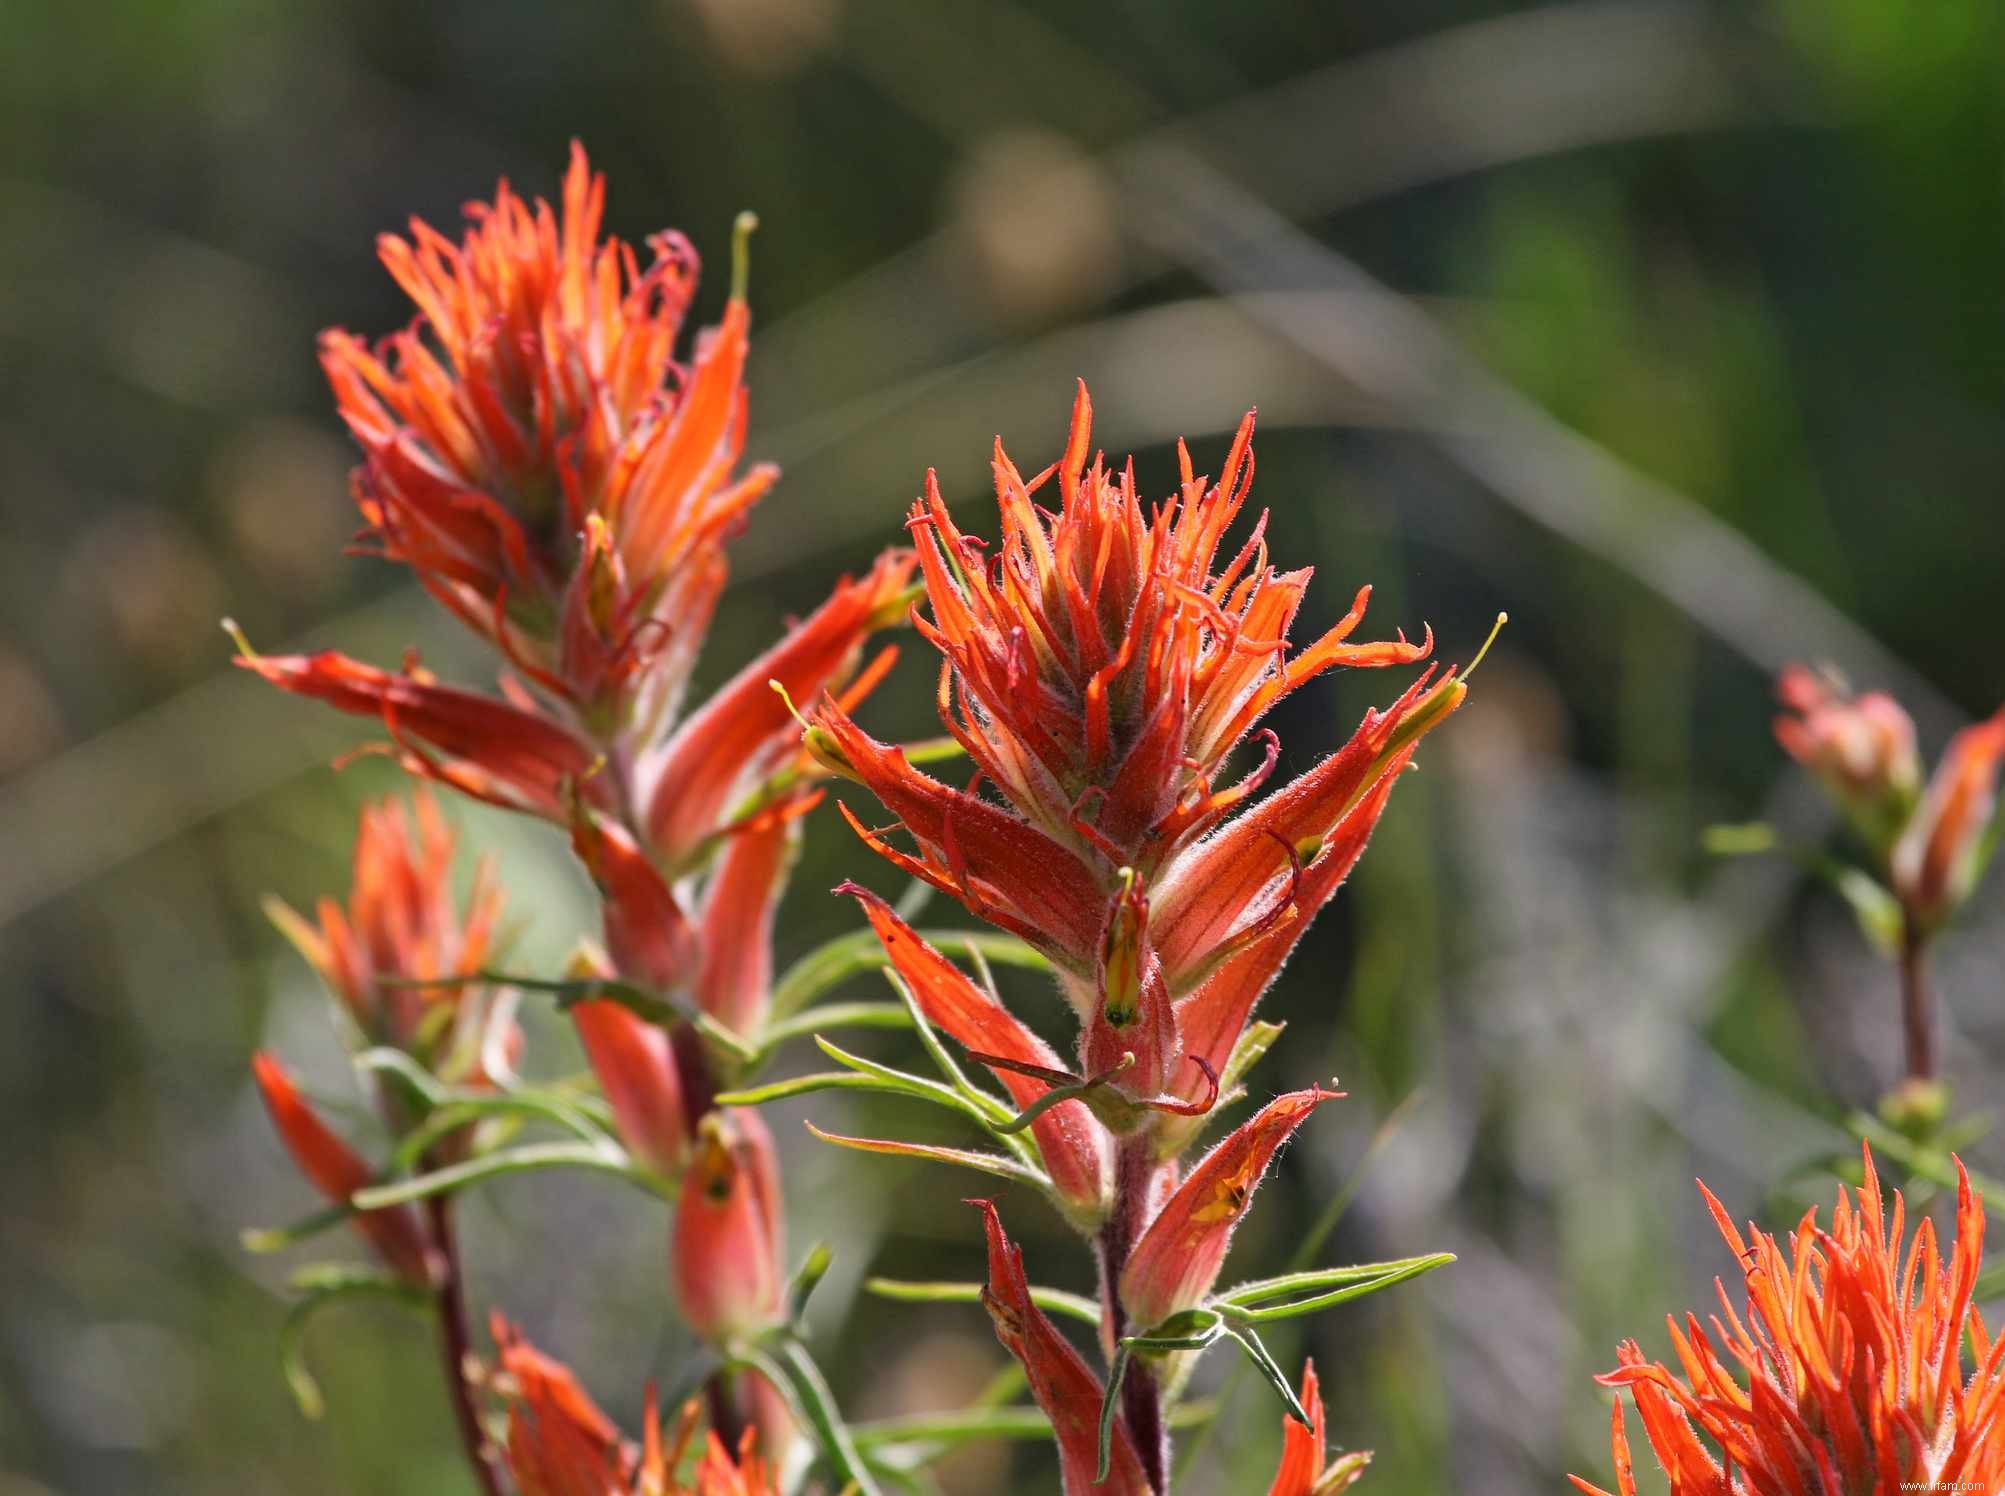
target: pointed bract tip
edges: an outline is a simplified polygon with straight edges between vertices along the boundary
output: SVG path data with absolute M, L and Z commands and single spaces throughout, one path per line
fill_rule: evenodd
M 746 299 L 749 281 L 749 268 L 750 238 L 760 225 L 757 213 L 749 209 L 740 212 L 735 218 L 733 227 L 731 300 L 742 301 Z

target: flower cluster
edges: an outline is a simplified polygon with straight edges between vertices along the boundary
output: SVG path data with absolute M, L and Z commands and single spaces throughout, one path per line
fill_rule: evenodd
M 1888 1216 L 1870 1149 L 1864 1151 L 1864 1183 L 1848 1199 L 1842 1189 L 1827 1232 L 1807 1213 L 1786 1248 L 1752 1225 L 1744 1238 L 1720 1203 L 1701 1185 L 1708 1208 L 1739 1264 L 1747 1298 L 1744 1318 L 1719 1285 L 1724 1324 L 1715 1316 L 1709 1333 L 1694 1315 L 1668 1326 L 1682 1376 L 1627 1341 L 1603 1383 L 1629 1395 L 1674 1496 L 1733 1496 L 1742 1492 L 1789 1492 L 1809 1496 L 1913 1490 L 1994 1490 L 2005 1480 L 2005 1340 L 1991 1337 L 1974 1302 L 1984 1231 L 1984 1209 L 1960 1163 L 1955 1236 L 1946 1261 L 1939 1254 L 1933 1221 L 1921 1218 L 1903 1261 L 1904 1203 L 1897 1190 Z M 1638 1491 L 1619 1400 L 1611 1424 L 1619 1496 Z M 1589 1496 L 1609 1494 L 1577 1476 L 1573 1484 Z
M 1091 450 L 1091 401 L 1081 385 L 1061 460 L 1027 479 L 997 443 L 993 464 L 1002 538 L 992 551 L 957 528 L 932 477 L 911 512 L 929 612 L 914 623 L 940 653 L 939 716 L 977 771 L 965 789 L 934 780 L 828 700 L 810 714 L 807 745 L 829 772 L 866 785 L 898 820 L 889 831 L 850 821 L 873 850 L 1045 955 L 1079 1023 L 1070 1063 L 875 896 L 851 884 L 915 1008 L 993 1073 L 1020 1109 L 1053 1203 L 1096 1241 L 1103 1278 L 1103 1344 L 1181 1337 L 1209 1305 L 1229 1243 L 1276 1151 L 1331 1093 L 1314 1087 L 1277 1097 L 1185 1173 L 1178 1158 L 1272 1034 L 1248 1026 L 1259 996 L 1357 861 L 1419 739 L 1458 706 L 1466 688 L 1454 673 L 1423 676 L 1316 767 L 1262 800 L 1254 797 L 1279 764 L 1279 740 L 1260 723 L 1278 700 L 1328 668 L 1400 666 L 1425 659 L 1433 640 L 1353 643 L 1370 591 L 1326 634 L 1291 655 L 1288 634 L 1311 574 L 1270 564 L 1263 517 L 1233 551 L 1222 549 L 1252 484 L 1252 415 L 1239 426 L 1216 483 L 1198 475 L 1181 446 L 1179 491 L 1158 506 L 1142 502 L 1132 462 L 1116 472 Z M 1101 1421 L 1102 1384 L 1036 1307 L 994 1207 L 983 1204 L 992 1264 L 986 1298 L 1002 1342 L 1020 1358 L 1058 1435 L 1070 1491 L 1163 1489 L 1165 1436 L 1149 1363 L 1128 1368 L 1123 1416 Z M 1251 741 L 1259 751 L 1251 770 L 1232 781 L 1230 759 Z
M 679 234 L 656 235 L 645 255 L 603 233 L 604 183 L 575 146 L 558 205 L 523 200 L 504 183 L 457 243 L 422 223 L 380 242 L 381 259 L 415 304 L 415 321 L 373 347 L 346 331 L 325 334 L 321 362 L 363 458 L 351 478 L 366 551 L 410 567 L 427 591 L 498 650 L 504 669 L 496 693 L 444 684 L 414 658 L 389 671 L 336 652 L 272 658 L 243 647 L 239 663 L 280 687 L 381 722 L 387 752 L 416 776 L 563 825 L 602 899 L 604 946 L 580 946 L 562 983 L 618 1137 L 591 1143 L 675 1199 L 671 1283 L 688 1324 L 718 1344 L 775 1327 L 784 1317 L 783 1207 L 772 1139 L 756 1114 L 718 1107 L 713 1099 L 763 1034 L 772 982 L 772 916 L 817 779 L 774 682 L 804 700 L 828 691 L 853 704 L 883 675 L 893 651 L 863 666 L 868 635 L 903 619 L 913 556 L 889 550 L 693 710 L 684 690 L 728 573 L 724 546 L 778 475 L 769 465 L 743 469 L 750 314 L 745 295 L 749 220 L 741 219 L 725 316 L 681 363 L 676 346 L 697 282 L 697 255 Z M 419 797 L 416 836 L 394 807 L 365 814 L 350 906 L 323 905 L 316 924 L 283 910 L 275 917 L 336 993 L 361 1040 L 408 1056 L 387 1121 L 429 1145 L 399 1162 L 437 1168 L 462 1156 L 483 1115 L 534 1111 L 511 1077 L 522 1039 L 487 981 L 500 894 L 484 871 L 463 921 L 451 917 L 451 840 L 429 796 Z M 273 1060 L 257 1068 L 279 1128 L 320 1189 L 345 1207 L 377 1174 L 312 1116 Z M 401 1276 L 458 1292 L 450 1248 L 401 1204 L 364 1210 L 355 1219 Z M 787 1421 L 759 1379 L 730 1378 L 712 1405 L 758 1421 L 778 1451 Z M 534 1113 L 584 1127 L 565 1097 Z M 473 1092 L 505 1087 L 490 1108 Z

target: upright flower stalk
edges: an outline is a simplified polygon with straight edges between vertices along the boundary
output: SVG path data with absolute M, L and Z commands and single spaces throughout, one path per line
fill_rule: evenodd
M 747 420 L 749 214 L 739 221 L 724 318 L 679 362 L 676 347 L 699 274 L 695 250 L 677 233 L 654 235 L 644 253 L 603 233 L 604 182 L 575 145 L 558 204 L 524 201 L 504 182 L 457 242 L 421 223 L 379 242 L 380 255 L 417 310 L 413 324 L 374 346 L 341 330 L 322 337 L 322 365 L 363 458 L 351 480 L 366 552 L 409 567 L 430 594 L 498 651 L 504 669 L 496 693 L 444 684 L 412 657 L 391 671 L 336 652 L 273 658 L 243 647 L 238 663 L 280 687 L 381 722 L 385 751 L 416 776 L 563 826 L 602 900 L 604 948 L 581 947 L 557 988 L 568 1001 L 623 1150 L 562 1096 L 537 1101 L 541 1116 L 585 1133 L 584 1161 L 624 1168 L 675 1198 L 671 1286 L 688 1322 L 724 1352 L 786 1319 L 783 1208 L 772 1140 L 756 1115 L 714 1101 L 763 1039 L 773 981 L 772 916 L 819 778 L 771 681 L 804 700 L 826 692 L 853 704 L 882 676 L 892 652 L 863 665 L 867 637 L 904 617 L 913 557 L 889 550 L 702 703 L 686 710 L 686 686 L 728 573 L 725 545 L 778 475 L 770 465 L 741 466 Z M 419 800 L 423 836 L 405 865 L 378 869 L 348 915 L 281 922 L 338 991 L 368 1039 L 408 1050 L 425 1103 L 395 1123 L 437 1129 L 439 1150 L 466 1146 L 440 1119 L 478 1110 L 455 1026 L 429 1023 L 428 1012 L 487 966 L 494 898 L 487 882 L 454 938 L 436 928 L 437 811 Z M 775 1460 L 787 1435 L 773 1395 L 720 1370 L 710 1400 L 714 1428 L 734 1451 L 750 1419 Z M 275 1105 L 289 1140 L 317 1156 L 322 1187 L 348 1200 L 369 1181 Z M 486 1167 L 477 1161 L 384 1189 L 428 1201 L 435 1250 L 445 1246 L 447 1191 Z M 357 1219 L 403 1274 L 421 1270 L 400 1213 L 368 1209 Z M 474 1428 L 468 1443 L 491 1483 L 496 1449 Z M 365 819 L 363 848 L 375 847 L 389 834 Z
M 1722 1311 L 1705 1329 L 1695 1315 L 1667 1322 L 1678 1369 L 1650 1360 L 1635 1340 L 1619 1347 L 1617 1368 L 1599 1380 L 1632 1400 L 1649 1446 L 1670 1481 L 1671 1496 L 1736 1496 L 1743 1492 L 1825 1496 L 1929 1490 L 1995 1491 L 2005 1479 L 2005 1341 L 1991 1336 L 1974 1302 L 1986 1216 L 1959 1161 L 1955 1233 L 1946 1258 L 1939 1253 L 1934 1221 L 1922 1216 L 1903 1257 L 1905 1204 L 1897 1191 L 1889 1215 L 1868 1147 L 1862 1184 L 1848 1199 L 1842 1187 L 1828 1231 L 1808 1212 L 1786 1244 L 1752 1226 L 1744 1237 L 1722 1205 L 1700 1185 L 1712 1217 L 1739 1265 L 1746 1307 L 1737 1312 L 1724 1284 L 1718 1285 Z M 1635 1461 L 1618 1396 L 1610 1439 L 1619 1496 L 1636 1496 Z M 1590 1496 L 1610 1494 L 1576 1476 L 1573 1485 Z
M 824 699 L 809 715 L 805 742 L 827 771 L 867 787 L 896 820 L 875 830 L 844 806 L 852 826 L 881 855 L 1045 956 L 1078 1022 L 1070 1064 L 877 897 L 853 887 L 914 1010 L 998 1078 L 1019 1116 L 1002 1130 L 1055 1204 L 1092 1241 L 1100 1269 L 1102 1349 L 1111 1359 L 1106 1385 L 1071 1349 L 1032 1298 L 994 1206 L 982 1201 L 991 1259 L 984 1302 L 1055 1427 L 1068 1491 L 1166 1492 L 1169 1466 L 1166 1407 L 1197 1351 L 1228 1334 L 1264 1360 L 1245 1305 L 1215 1288 L 1231 1237 L 1278 1149 L 1332 1093 L 1313 1087 L 1277 1097 L 1186 1171 L 1181 1157 L 1275 1032 L 1249 1023 L 1261 994 L 1355 863 L 1420 739 L 1461 704 L 1463 680 L 1430 669 L 1312 770 L 1259 800 L 1281 751 L 1264 718 L 1278 700 L 1332 667 L 1395 667 L 1425 660 L 1433 639 L 1356 642 L 1369 588 L 1329 632 L 1292 651 L 1288 635 L 1311 575 L 1270 565 L 1263 517 L 1227 546 L 1253 482 L 1253 415 L 1240 424 L 1215 482 L 1199 475 L 1180 444 L 1178 491 L 1156 506 L 1143 503 L 1132 461 L 1117 471 L 1091 449 L 1091 401 L 1082 383 L 1060 460 L 1027 478 L 997 443 L 993 464 L 1001 537 L 992 549 L 959 528 L 931 474 L 909 517 L 926 590 L 914 627 L 940 653 L 939 716 L 976 771 L 963 789 L 937 781 L 864 730 L 842 703 Z M 870 1141 L 869 1148 L 943 1156 L 923 1146 Z M 1300 1402 L 1277 1371 L 1272 1377 L 1306 1425 Z M 1233 775 L 1234 753 L 1252 748 L 1251 769 Z
M 1898 1119 L 1926 1126 L 1940 1119 L 1947 1101 L 1940 1085 L 1939 1018 L 1928 958 L 1933 941 L 1973 891 L 1996 842 L 1990 835 L 2001 763 L 2005 763 L 2005 710 L 1954 735 L 1924 786 L 1912 720 L 1894 700 L 1880 691 L 1851 696 L 1833 676 L 1797 665 L 1782 672 L 1776 693 L 1785 710 L 1775 721 L 1775 734 L 1783 749 L 1813 774 L 1842 812 L 1869 858 L 1868 881 L 1840 880 L 1869 934 L 1895 958 L 1900 980 L 1904 1086 L 1888 1099 Z

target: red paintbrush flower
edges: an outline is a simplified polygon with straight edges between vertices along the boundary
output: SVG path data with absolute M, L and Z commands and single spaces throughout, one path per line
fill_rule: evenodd
M 282 1063 L 270 1052 L 260 1051 L 252 1056 L 253 1074 L 274 1127 L 301 1171 L 329 1202 L 346 1207 L 353 1195 L 373 1182 L 372 1172 L 364 1160 L 320 1119 L 297 1089 Z M 435 1279 L 435 1263 L 429 1240 L 417 1216 L 404 1206 L 355 1213 L 353 1223 L 389 1267 L 411 1284 L 430 1287 Z
M 1099 1379 L 1033 1300 L 1019 1250 L 1006 1236 L 992 1201 L 970 1201 L 982 1211 L 988 1244 L 989 1281 L 981 1293 L 999 1340 L 1022 1365 L 1034 1399 L 1050 1420 L 1059 1449 L 1066 1496 L 1150 1496 L 1151 1488 L 1126 1428 L 1114 1429 L 1110 1470 L 1105 1481 L 1095 1482 L 1098 1459 L 1098 1422 L 1104 1393 Z
M 1924 1216 L 1902 1261 L 1904 1202 L 1897 1191 L 1888 1221 L 1869 1147 L 1864 1152 L 1865 1183 L 1848 1199 L 1842 1188 L 1829 1232 L 1817 1228 L 1814 1210 L 1801 1220 L 1787 1249 L 1755 1227 L 1745 1240 L 1718 1201 L 1700 1185 L 1717 1226 L 1739 1261 L 1748 1299 L 1745 1321 L 1718 1286 L 1725 1322 L 1712 1318 L 1710 1336 L 1693 1315 L 1669 1328 L 1683 1378 L 1629 1341 L 1603 1384 L 1628 1392 L 1675 1496 L 1847 1496 L 1915 1490 L 1992 1490 L 2005 1483 L 2005 1339 L 1992 1340 L 1973 1301 L 1984 1231 L 1984 1210 L 1960 1164 L 1956 1233 L 1947 1262 L 1939 1256 L 1934 1223 Z M 1620 1496 L 1637 1491 L 1619 1403 L 1611 1430 Z M 1591 1496 L 1609 1494 L 1576 1476 L 1574 1486 Z M 1973 1370 L 1964 1372 L 1965 1340 L 1971 1347 Z
M 1359 1482 L 1372 1459 L 1368 1451 L 1352 1451 L 1326 1465 L 1326 1417 L 1313 1360 L 1304 1364 L 1299 1398 L 1312 1420 L 1306 1427 L 1290 1415 L 1283 1419 L 1284 1452 L 1267 1496 L 1334 1496 Z
M 1227 761 L 1279 698 L 1333 665 L 1380 666 L 1422 660 L 1432 641 L 1351 644 L 1369 589 L 1336 627 L 1290 659 L 1286 637 L 1311 573 L 1277 571 L 1267 560 L 1261 522 L 1228 561 L 1219 548 L 1250 487 L 1252 416 L 1240 426 L 1217 485 L 1196 477 L 1181 446 L 1182 485 L 1175 499 L 1145 510 L 1129 463 L 1118 478 L 1089 454 L 1091 407 L 1082 384 L 1064 457 L 1053 468 L 1026 481 L 997 445 L 994 467 L 1004 538 L 993 559 L 954 526 L 933 480 L 911 513 L 932 617 L 914 621 L 942 655 L 940 716 L 977 765 L 976 784 L 957 791 L 916 770 L 900 751 L 869 738 L 838 703 L 819 705 L 806 740 L 828 769 L 863 782 L 892 812 L 917 849 L 906 853 L 858 825 L 868 844 L 898 865 L 956 896 L 979 916 L 1026 939 L 1053 959 L 1082 1022 L 1081 1071 L 1090 1076 L 1121 1069 L 1112 1082 L 1134 1101 L 1149 1102 L 1171 1089 L 1199 1108 L 1260 991 L 1355 860 L 1415 742 L 1459 704 L 1466 687 L 1451 673 L 1430 687 L 1424 678 L 1386 711 L 1372 713 L 1344 748 L 1250 812 L 1245 805 L 1278 761 L 1279 743 L 1265 731 L 1260 765 L 1234 785 L 1222 784 Z M 1260 952 L 1208 994 L 1204 985 L 1237 954 Z M 1034 496 L 1055 480 L 1055 508 L 1039 508 Z M 986 780 L 1007 807 L 979 792 Z
M 645 269 L 630 246 L 601 234 L 605 187 L 575 143 L 559 209 L 540 199 L 530 206 L 502 183 L 493 203 L 469 207 L 470 228 L 459 245 L 414 220 L 411 240 L 383 236 L 381 258 L 418 309 L 415 323 L 373 350 L 345 331 L 322 336 L 322 361 L 342 412 L 365 455 L 352 481 L 371 548 L 413 568 L 430 591 L 543 684 L 585 705 L 609 706 L 644 661 L 655 698 L 680 683 L 725 576 L 720 544 L 776 476 L 767 466 L 736 478 L 746 407 L 742 378 L 749 326 L 741 241 L 737 280 L 723 323 L 702 341 L 692 368 L 675 363 L 674 346 L 697 282 L 697 255 L 679 234 L 654 235 Z
M 267 913 L 338 998 L 365 1042 L 400 1048 L 430 1065 L 446 1064 L 446 1079 L 476 1080 L 483 1072 L 490 1007 L 488 990 L 479 984 L 429 985 L 439 979 L 480 970 L 488 963 L 504 898 L 487 859 L 480 863 L 463 916 L 451 890 L 456 840 L 431 794 L 422 788 L 413 796 L 414 820 L 394 797 L 363 808 L 353 858 L 353 879 L 346 907 L 328 897 L 319 901 L 312 922 L 277 900 L 267 900 Z
M 699 1127 L 677 1205 L 673 1246 L 673 1281 L 685 1321 L 701 1336 L 714 1342 L 768 1328 L 785 1317 L 784 1226 L 777 1159 L 770 1133 L 754 1111 L 734 1108 L 706 1113 Z
M 1890 854 L 1894 887 L 1910 919 L 1923 931 L 1934 929 L 1951 916 L 1971 892 L 1981 867 L 1985 835 L 1993 816 L 2001 762 L 2005 762 L 2005 708 L 1992 718 L 1958 733 L 1951 740 L 1920 801 Z
M 677 1480 L 701 1415 L 695 1400 L 685 1406 L 674 1430 L 665 1438 L 651 1385 L 647 1393 L 642 1444 L 627 1442 L 566 1365 L 534 1349 L 498 1313 L 491 1321 L 510 1407 L 504 1452 L 507 1467 L 524 1496 L 777 1496 L 776 1475 L 752 1449 L 752 1430 L 735 1458 L 713 1432 L 708 1434 L 689 1486 Z

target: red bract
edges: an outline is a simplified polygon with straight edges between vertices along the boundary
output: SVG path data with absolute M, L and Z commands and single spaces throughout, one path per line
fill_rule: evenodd
M 1895 890 L 1912 919 L 1924 930 L 1942 923 L 1968 896 L 1977 877 L 1984 835 L 1993 817 L 2001 761 L 2005 761 L 2005 709 L 1992 718 L 1958 733 L 1950 742 L 1921 799 L 1892 853 L 1891 867 Z
M 1842 1188 L 1828 1233 L 1806 1213 L 1786 1251 L 1773 1237 L 1752 1227 L 1745 1240 L 1717 1200 L 1700 1186 L 1720 1232 L 1739 1260 L 1747 1296 L 1746 1320 L 1736 1314 L 1723 1284 L 1718 1287 L 1726 1322 L 1713 1318 L 1710 1336 L 1693 1315 L 1669 1327 L 1683 1377 L 1647 1358 L 1634 1340 L 1620 1347 L 1618 1368 L 1600 1380 L 1631 1395 L 1651 1447 L 1670 1479 L 1672 1496 L 1835 1496 L 1908 1490 L 1993 1490 L 2005 1481 L 2005 1340 L 1992 1340 L 1973 1302 L 1984 1232 L 1984 1210 L 1960 1164 L 1956 1233 L 1947 1262 L 1939 1256 L 1933 1221 L 1923 1217 L 1903 1262 L 1904 1202 L 1896 1191 L 1890 1221 L 1884 1217 L 1879 1182 L 1867 1148 L 1864 1184 L 1848 1199 Z M 1611 1431 L 1620 1496 L 1637 1491 L 1619 1404 Z M 1592 1496 L 1609 1494 L 1576 1476 L 1574 1486 Z M 1972 1347 L 1974 1367 L 1964 1372 L 1965 1339 Z
M 645 661 L 654 695 L 673 689 L 689 665 L 688 623 L 698 637 L 724 579 L 720 543 L 775 477 L 768 467 L 733 477 L 743 438 L 748 308 L 734 293 L 722 324 L 701 344 L 693 369 L 676 364 L 673 349 L 697 279 L 697 255 L 680 234 L 655 235 L 645 270 L 629 245 L 600 235 L 605 187 L 574 143 L 559 211 L 540 199 L 531 207 L 502 183 L 493 203 L 470 206 L 471 227 L 459 245 L 414 220 L 411 241 L 383 236 L 381 258 L 418 308 L 418 320 L 373 351 L 345 331 L 324 334 L 321 357 L 343 415 L 365 454 L 352 482 L 371 546 L 412 567 L 433 594 L 547 685 L 603 706 Z
M 566 1365 L 534 1349 L 498 1314 L 492 1324 L 509 1401 L 509 1420 L 504 1453 L 508 1469 L 524 1496 L 774 1496 L 775 1476 L 752 1450 L 750 1430 L 736 1459 L 713 1432 L 708 1434 L 690 1486 L 676 1479 L 700 1416 L 694 1401 L 685 1407 L 671 1436 L 664 1437 L 652 1387 L 648 1390 L 641 1446 L 627 1442 Z
M 691 1328 L 713 1342 L 756 1332 L 779 1322 L 785 1315 L 784 1227 L 777 1160 L 769 1131 L 753 1110 L 727 1109 L 706 1114 L 699 1127 L 677 1206 L 673 1247 L 673 1273 L 678 1301 Z
M 1261 521 L 1228 560 L 1220 545 L 1245 501 L 1252 474 L 1252 416 L 1240 426 L 1216 485 L 1197 477 L 1182 447 L 1180 493 L 1150 510 L 1140 501 L 1131 462 L 1117 478 L 1090 451 L 1090 401 L 1081 385 L 1062 461 L 1026 481 L 998 446 L 994 464 L 1003 538 L 993 559 L 956 528 L 933 481 L 911 512 L 932 617 L 914 621 L 942 653 L 940 716 L 978 768 L 971 787 L 958 791 L 916 770 L 900 751 L 871 739 L 835 702 L 817 708 L 807 743 L 829 769 L 866 784 L 899 820 L 913 853 L 858 825 L 872 848 L 1050 956 L 1082 1021 L 1081 1072 L 1107 1076 L 1133 1103 L 1156 1104 L 1169 1091 L 1200 1111 L 1258 993 L 1354 861 L 1416 741 L 1458 705 L 1466 688 L 1453 676 L 1417 683 L 1385 712 L 1371 712 L 1345 748 L 1254 809 L 1245 806 L 1278 761 L 1279 743 L 1266 732 L 1260 763 L 1237 784 L 1222 785 L 1225 762 L 1280 697 L 1331 666 L 1385 666 L 1423 659 L 1432 641 L 1351 644 L 1369 589 L 1340 623 L 1291 659 L 1286 637 L 1311 573 L 1278 571 L 1268 563 Z M 1212 994 L 1201 989 L 1233 956 L 1261 951 Z M 1033 497 L 1055 480 L 1054 508 L 1040 508 Z M 989 783 L 1008 808 L 980 792 Z
M 1235 1228 L 1246 1213 L 1276 1151 L 1322 1102 L 1338 1094 L 1314 1088 L 1281 1095 L 1223 1140 L 1195 1166 L 1162 1205 L 1129 1254 L 1120 1279 L 1120 1301 L 1135 1328 L 1143 1332 L 1202 1302 L 1216 1281 Z
M 926 1019 L 969 1049 L 1007 1063 L 990 1067 L 1019 1107 L 1029 1107 L 1052 1089 L 1051 1084 L 1011 1065 L 1054 1072 L 1062 1068 L 1057 1053 L 906 924 L 882 899 L 857 885 L 847 884 L 837 891 L 856 895 L 892 962 Z M 1082 1223 L 1096 1223 L 1105 1211 L 1112 1152 L 1109 1135 L 1080 1101 L 1064 1101 L 1048 1109 L 1030 1125 L 1045 1166 L 1063 1201 Z
M 1058 1444 L 1066 1496 L 1150 1496 L 1151 1488 L 1126 1428 L 1115 1428 L 1110 1471 L 1106 1481 L 1096 1482 L 1098 1422 L 1104 1392 L 1100 1380 L 1032 1299 L 1020 1251 L 1006 1236 L 992 1201 L 970 1201 L 982 1211 L 988 1244 L 989 1281 L 981 1294 L 1000 1342 L 1022 1365 L 1034 1399 L 1050 1421 Z
M 1299 1401 L 1310 1414 L 1311 1423 L 1307 1428 L 1291 1416 L 1283 1418 L 1283 1455 L 1267 1496 L 1334 1496 L 1361 1480 L 1372 1459 L 1368 1451 L 1351 1452 L 1326 1465 L 1326 1417 L 1313 1360 L 1304 1363 Z
M 364 1160 L 320 1119 L 300 1094 L 283 1065 L 270 1052 L 258 1052 L 252 1059 L 253 1074 L 274 1127 L 303 1174 L 332 1204 L 347 1206 L 353 1194 L 372 1183 L 372 1172 Z M 427 1236 L 416 1215 L 403 1206 L 356 1213 L 353 1223 L 389 1267 L 411 1284 L 431 1286 L 436 1270 Z
M 236 662 L 285 690 L 319 699 L 347 713 L 379 719 L 389 735 L 395 755 L 409 772 L 450 786 L 478 799 L 563 822 L 573 793 L 594 804 L 610 805 L 615 791 L 606 776 L 594 772 L 600 756 L 587 739 L 544 712 L 520 690 L 507 701 L 440 684 L 430 672 L 410 661 L 401 673 L 386 672 L 333 650 L 306 656 L 239 655 Z

